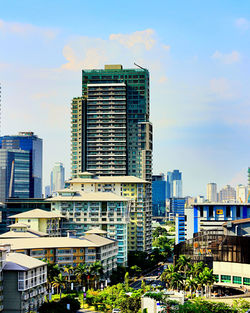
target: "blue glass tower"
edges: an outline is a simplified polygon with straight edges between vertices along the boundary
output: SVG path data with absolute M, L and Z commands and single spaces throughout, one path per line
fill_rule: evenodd
M 27 151 L 17 150 L 13 149 L 9 150 L 5 149 L 0 149 L 0 201 L 3 202 L 8 198 L 28 198 L 30 193 L 30 153 Z
M 164 174 L 159 174 L 161 175 L 153 175 L 152 178 L 152 215 L 155 216 L 165 216 L 166 212 L 166 193 L 167 191 L 166 186 L 167 182 L 165 180 Z
M 16 150 L 27 151 L 29 154 L 29 161 L 30 159 L 29 166 L 29 198 L 42 198 L 42 139 L 39 138 L 31 132 L 19 132 L 19 135 L 9 136 L 0 136 L 0 149 L 11 150 Z

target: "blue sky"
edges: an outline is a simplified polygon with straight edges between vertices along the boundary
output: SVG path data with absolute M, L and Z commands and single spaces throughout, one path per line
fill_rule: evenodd
M 61 161 L 65 164 L 67 176 L 70 176 L 70 102 L 72 97 L 81 95 L 81 68 L 103 68 L 104 64 L 120 63 L 127 67 L 133 67 L 134 62 L 148 68 L 151 74 L 151 120 L 154 126 L 154 173 L 165 172 L 178 168 L 183 172 L 183 183 L 185 195 L 205 194 L 207 182 L 217 182 L 220 187 L 227 184 L 247 183 L 247 168 L 250 164 L 250 106 L 249 87 L 250 65 L 250 5 L 249 1 L 128 1 L 124 2 L 112 1 L 0 1 L 0 81 L 2 85 L 2 134 L 14 134 L 21 130 L 31 130 L 44 139 L 44 183 L 49 184 L 49 174 L 54 162 Z

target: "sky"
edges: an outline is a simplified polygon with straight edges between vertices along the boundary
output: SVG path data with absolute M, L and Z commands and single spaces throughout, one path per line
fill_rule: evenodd
M 151 119 L 154 129 L 153 173 L 156 174 L 176 169 L 182 170 L 184 195 L 205 195 L 207 182 L 216 182 L 220 188 L 227 184 L 247 184 L 247 169 L 250 164 L 250 50 L 250 1 L 217 0 L 201 1 L 190 0 L 118 1 L 78 1 L 18 0 L 6 1 L 0 0 L 0 81 L 2 88 L 1 135 L 11 135 L 21 131 L 32 131 L 43 139 L 44 147 L 43 175 L 45 185 L 49 184 L 49 175 L 54 163 L 60 161 L 64 163 L 66 170 L 66 177 L 70 177 L 70 105 L 72 97 L 81 96 L 81 70 L 85 68 L 104 68 L 104 64 L 123 64 L 124 68 L 134 68 L 134 62 L 150 70 L 150 93 Z

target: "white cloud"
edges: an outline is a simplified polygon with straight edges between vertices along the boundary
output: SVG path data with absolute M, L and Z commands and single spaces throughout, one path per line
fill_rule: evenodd
M 20 23 L 16 22 L 7 22 L 3 20 L 0 19 L 0 33 L 5 33 L 9 34 L 10 33 L 15 34 L 20 36 L 35 35 L 40 35 L 47 39 L 53 39 L 57 36 L 58 30 L 53 29 L 49 28 L 43 28 L 35 26 L 31 24 Z
M 156 41 L 154 37 L 155 33 L 156 32 L 152 29 L 148 29 L 141 31 L 137 31 L 130 34 L 111 34 L 109 37 L 110 40 L 114 40 L 119 42 L 121 44 L 128 48 L 131 48 L 140 45 L 144 46 L 146 50 L 151 50 L 154 46 L 156 43 Z
M 231 64 L 240 61 L 241 56 L 239 52 L 235 51 L 230 52 L 232 53 L 224 54 L 218 51 L 216 51 L 210 58 L 218 60 L 225 64 Z
M 171 47 L 169 46 L 171 45 L 167 45 L 163 44 L 162 47 L 164 50 L 169 51 Z
M 250 21 L 245 18 L 241 18 L 243 17 L 236 19 L 235 23 L 236 27 L 240 28 L 238 29 L 246 30 L 250 28 Z
M 232 89 L 232 88 L 228 79 L 222 77 L 220 78 L 214 78 L 210 80 L 210 90 L 212 94 L 219 98 L 224 99 L 229 99 L 233 97 L 234 95 Z

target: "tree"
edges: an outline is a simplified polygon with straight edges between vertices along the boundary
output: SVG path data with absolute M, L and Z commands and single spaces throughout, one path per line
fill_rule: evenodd
M 167 236 L 169 235 L 166 229 L 160 226 L 158 226 L 153 232 L 153 238 L 156 238 L 160 236 Z
M 91 266 L 90 264 L 89 270 L 90 274 L 93 278 L 95 283 L 95 288 L 99 277 L 103 274 L 103 267 L 100 261 L 96 261 L 98 262 L 94 262 Z
M 178 258 L 177 265 L 179 270 L 184 272 L 184 273 L 190 270 L 191 266 L 190 261 L 191 260 L 190 257 L 186 257 L 185 255 L 180 255 L 179 260 Z
M 54 277 L 57 277 L 58 276 L 60 272 L 60 268 L 59 268 L 58 264 L 53 264 L 48 262 L 47 267 L 47 280 L 49 287 L 49 291 L 51 290 L 51 286 L 53 281 L 54 281 Z
M 139 276 L 141 272 L 142 271 L 140 267 L 136 265 L 135 265 L 130 268 L 132 275 Z
M 129 286 L 129 274 L 127 271 L 124 277 L 125 288 L 126 292 L 128 292 Z
M 68 274 L 68 282 L 70 282 L 71 278 L 70 280 L 71 277 L 72 272 L 73 274 L 74 268 L 72 265 L 68 264 L 64 266 L 64 272 Z
M 205 267 L 202 273 L 203 273 L 204 281 L 204 283 L 206 287 L 206 297 L 210 297 L 211 295 L 211 288 L 214 283 L 216 280 L 216 278 L 214 274 L 213 275 L 213 270 L 208 268 L 209 267 Z
M 140 296 L 132 297 L 133 296 L 129 297 L 127 297 L 129 296 L 125 297 L 119 307 L 123 313 L 134 313 L 138 312 L 141 306 L 141 300 Z
M 54 277 L 54 281 L 52 282 L 52 286 L 58 289 L 59 289 L 60 297 L 60 301 L 61 299 L 61 290 L 62 288 L 66 288 L 66 285 L 67 281 L 65 277 L 60 273 L 59 273 L 57 277 Z
M 87 278 L 90 272 L 89 273 L 89 268 L 87 264 L 78 264 L 76 268 L 75 269 L 75 274 L 78 281 L 80 282 L 82 288 L 84 286 L 84 282 L 86 287 L 86 284 Z
M 176 267 L 172 265 L 169 265 L 163 272 L 160 278 L 160 279 L 166 283 L 167 287 L 170 287 L 171 279 L 172 281 L 172 276 L 176 271 Z

